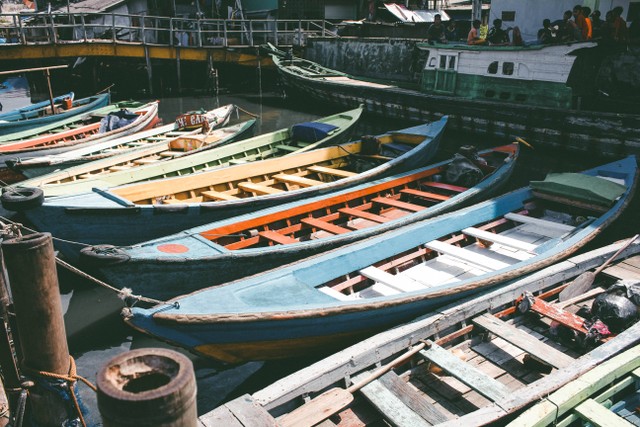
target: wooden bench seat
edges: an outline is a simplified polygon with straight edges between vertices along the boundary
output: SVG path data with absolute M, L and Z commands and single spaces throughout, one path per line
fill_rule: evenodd
M 335 176 L 343 178 L 350 177 L 356 175 L 356 173 L 339 169 L 321 166 L 319 165 L 313 165 L 306 168 L 309 170 L 317 173 L 321 173 Z
M 206 191 L 202 191 L 201 194 L 205 199 L 216 200 L 222 200 L 226 201 L 237 200 L 240 198 L 226 193 L 210 190 Z
M 294 152 L 299 150 L 299 147 L 293 145 L 279 144 L 274 147 L 280 150 L 290 152 Z
M 350 296 L 338 291 L 334 289 L 329 286 L 322 286 L 317 288 L 319 291 L 338 300 L 344 301 L 353 299 Z
M 159 161 L 159 159 L 157 158 L 141 158 L 143 159 L 138 159 L 133 162 L 136 164 L 142 165 L 154 163 Z
M 393 275 L 376 267 L 371 266 L 359 271 L 361 275 L 377 282 L 393 288 L 401 292 L 408 292 L 425 289 L 425 286 L 413 280 L 400 276 Z
M 462 192 L 468 190 L 468 188 L 444 183 L 437 182 L 433 182 L 429 181 L 430 182 L 424 182 L 420 184 L 429 187 L 443 189 L 452 191 L 457 192 Z
M 184 155 L 184 152 L 179 151 L 175 151 L 167 150 L 169 151 L 164 151 L 158 154 L 161 156 L 164 157 L 172 157 L 177 156 Z
M 131 169 L 131 166 L 126 165 L 122 165 L 120 166 L 113 166 L 109 167 L 109 170 L 115 172 L 127 170 Z
M 495 259 L 485 255 L 476 253 L 464 248 L 462 248 L 436 240 L 424 244 L 426 248 L 437 251 L 442 254 L 451 256 L 462 260 L 466 262 L 485 269 L 494 270 L 499 270 L 508 267 L 510 264 Z
M 311 217 L 307 217 L 300 220 L 301 224 L 302 223 L 318 229 L 334 234 L 342 234 L 350 232 L 351 230 L 316 218 Z
M 513 213 L 507 213 L 504 218 L 520 223 L 525 224 L 530 224 L 535 225 L 540 227 L 562 232 L 571 232 L 575 227 L 568 225 L 546 220 L 542 219 L 519 214 Z
M 568 366 L 575 362 L 573 358 L 558 350 L 542 342 L 531 335 L 505 322 L 490 314 L 484 314 L 473 319 L 473 323 L 481 327 L 526 352 L 535 358 L 556 368 L 560 369 Z
M 414 189 L 407 188 L 400 190 L 401 193 L 413 196 L 424 198 L 428 200 L 439 201 L 445 201 L 451 198 L 448 196 L 435 193 L 422 191 Z
M 261 237 L 279 244 L 290 244 L 299 242 L 295 239 L 290 237 L 271 230 L 265 230 L 258 233 Z
M 241 182 L 236 185 L 243 190 L 253 193 L 259 194 L 275 194 L 283 192 L 283 190 L 251 182 Z
M 273 178 L 280 181 L 298 185 L 302 187 L 310 187 L 319 185 L 324 184 L 324 182 L 303 177 L 295 175 L 285 174 L 278 174 L 273 176 Z
M 375 214 L 359 209 L 345 207 L 338 209 L 339 212 L 347 215 L 372 221 L 379 223 L 384 223 L 389 221 L 392 219 L 379 215 Z
M 377 197 L 371 200 L 372 202 L 387 206 L 394 207 L 400 209 L 407 210 L 413 212 L 418 212 L 425 209 L 427 207 L 419 205 L 401 201 L 393 198 L 385 197 Z
M 463 361 L 447 350 L 434 343 L 429 342 L 431 348 L 419 351 L 420 356 L 429 361 L 433 362 L 449 374 L 492 401 L 499 402 L 507 398 L 510 393 L 508 387 L 493 378 L 488 376 L 470 364 Z
M 462 230 L 464 234 L 483 240 L 495 243 L 515 249 L 531 252 L 535 250 L 537 246 L 533 244 L 509 237 L 472 227 L 469 227 Z

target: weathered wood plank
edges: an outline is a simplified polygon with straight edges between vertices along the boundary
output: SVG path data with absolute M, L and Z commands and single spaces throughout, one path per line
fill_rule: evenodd
M 468 190 L 468 188 L 466 187 L 458 186 L 450 184 L 443 183 L 437 182 L 426 182 L 422 183 L 422 185 L 430 187 L 444 189 L 457 192 L 462 192 Z
M 469 227 L 462 230 L 463 233 L 473 237 L 513 248 L 515 249 L 527 251 L 533 251 L 536 247 L 536 245 L 499 234 L 493 233 L 473 227 Z
M 277 243 L 282 244 L 289 244 L 295 243 L 299 242 L 295 239 L 272 230 L 265 230 L 258 233 L 260 236 Z
M 483 373 L 436 344 L 432 344 L 429 349 L 420 351 L 420 355 L 426 359 L 436 364 L 446 371 L 451 375 L 486 397 L 493 401 L 500 401 L 509 395 L 509 389 L 501 383 Z
M 488 256 L 472 252 L 468 250 L 436 240 L 427 243 L 423 246 L 443 254 L 452 256 L 481 267 L 495 270 L 499 270 L 508 267 L 510 264 L 491 258 Z
M 215 191 L 204 191 L 200 193 L 205 199 L 216 200 L 223 200 L 227 201 L 234 200 L 238 200 L 239 198 L 232 195 L 221 192 Z
M 245 427 L 232 413 L 227 407 L 223 405 L 210 412 L 199 417 L 199 422 L 202 426 L 211 427 L 219 426 L 232 427 Z
M 240 188 L 246 191 L 258 194 L 274 194 L 283 192 L 283 190 L 278 189 L 271 187 L 250 182 L 241 182 L 236 185 Z
M 616 278 L 626 280 L 640 280 L 640 272 L 636 271 L 633 269 L 626 268 L 622 265 L 614 265 L 603 270 L 603 273 Z
M 567 232 L 574 230 L 574 227 L 572 226 L 542 219 L 519 214 L 513 213 L 507 213 L 504 218 L 520 223 L 525 224 L 531 224 L 539 226 L 543 228 L 548 228 L 560 231 Z
M 419 283 L 401 276 L 396 276 L 375 267 L 371 266 L 359 271 L 360 274 L 372 280 L 386 285 L 403 292 L 409 292 L 417 290 L 423 290 L 425 286 Z
M 273 178 L 280 181 L 298 185 L 302 187 L 310 187 L 319 185 L 324 184 L 324 182 L 308 178 L 295 175 L 285 174 L 278 174 L 273 176 Z
M 484 314 L 473 319 L 474 323 L 482 327 L 488 331 L 502 338 L 536 358 L 556 368 L 561 368 L 569 365 L 574 362 L 573 358 L 547 345 L 523 331 L 513 326 L 506 323 L 490 314 Z
M 326 167 L 318 165 L 313 165 L 306 168 L 314 172 L 326 174 L 344 178 L 344 177 L 348 177 L 356 175 L 356 173 L 344 170 L 333 168 Z
M 379 378 L 381 379 L 377 380 L 382 384 L 396 396 L 408 407 L 432 425 L 441 422 L 446 421 L 448 418 L 425 399 L 425 397 L 413 387 L 405 382 L 392 371 Z
M 243 426 L 260 427 L 277 427 L 276 421 L 264 408 L 254 401 L 250 395 L 246 394 L 244 395 L 225 404 L 225 405 L 242 424 Z
M 357 217 L 380 223 L 389 222 L 391 219 L 380 215 L 374 214 L 370 212 L 359 209 L 345 207 L 337 210 L 346 215 Z
M 350 232 L 350 230 L 340 226 L 315 218 L 311 217 L 307 217 L 300 220 L 300 222 L 315 228 L 326 231 L 330 233 L 337 234 L 341 234 Z
M 592 399 L 587 399 L 575 408 L 574 410 L 579 416 L 587 421 L 592 425 L 598 427 L 631 427 L 633 424 L 620 417 Z
M 387 197 L 377 197 L 371 200 L 372 202 L 387 206 L 393 207 L 413 212 L 418 212 L 425 209 L 427 207 L 411 203 L 401 201 L 393 198 Z
M 401 193 L 419 197 L 424 198 L 428 200 L 441 201 L 445 201 L 451 198 L 448 196 L 435 193 L 422 191 L 414 189 L 406 188 L 400 190 Z

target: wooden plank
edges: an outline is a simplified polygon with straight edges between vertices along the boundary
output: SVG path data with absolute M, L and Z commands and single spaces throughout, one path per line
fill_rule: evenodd
M 397 208 L 414 212 L 418 212 L 427 208 L 420 205 L 404 202 L 393 198 L 385 197 L 377 197 L 371 200 L 371 201 L 382 205 L 389 206 Z
M 276 243 L 283 244 L 287 244 L 298 243 L 298 241 L 288 236 L 284 235 L 272 230 L 267 230 L 263 231 L 260 231 L 258 234 L 262 237 Z
M 283 151 L 292 152 L 299 150 L 299 147 L 291 145 L 279 144 L 274 147 L 276 148 Z
M 528 353 L 535 358 L 559 369 L 570 365 L 576 361 L 573 358 L 544 343 L 523 331 L 511 325 L 504 322 L 491 314 L 486 314 L 473 318 L 473 322 L 490 332 L 502 338 L 517 347 Z
M 204 191 L 200 193 L 204 198 L 214 200 L 223 200 L 227 201 L 234 200 L 238 200 L 239 198 L 229 194 L 221 192 L 210 190 L 208 191 Z
M 489 399 L 495 402 L 499 402 L 509 396 L 510 392 L 508 388 L 497 380 L 486 375 L 469 364 L 464 362 L 460 359 L 436 344 L 432 343 L 430 349 L 420 350 L 420 355 L 424 358 L 436 364 L 449 374 Z
M 422 191 L 414 189 L 406 188 L 400 190 L 401 193 L 419 197 L 424 198 L 430 200 L 441 201 L 445 201 L 451 198 L 450 196 L 443 195 L 435 193 Z
M 504 218 L 520 223 L 525 224 L 531 224 L 539 226 L 543 228 L 548 228 L 553 229 L 558 231 L 567 232 L 573 231 L 575 227 L 542 219 L 519 214 L 513 213 L 507 213 Z
M 633 424 L 607 409 L 593 399 L 587 399 L 576 407 L 574 410 L 580 417 L 587 421 L 592 425 L 598 427 L 631 427 Z
M 184 155 L 184 152 L 167 150 L 167 151 L 160 152 L 159 155 L 163 157 L 172 157 L 177 156 Z
M 344 300 L 349 300 L 353 299 L 350 296 L 338 291 L 334 289 L 329 286 L 322 286 L 317 288 L 319 291 L 324 293 L 327 295 L 339 300 L 346 301 Z
M 356 173 L 348 171 L 335 168 L 331 168 L 318 165 L 312 165 L 307 168 L 308 170 L 319 173 L 322 173 L 335 176 L 344 178 L 349 177 L 356 175 Z
M 202 426 L 209 427 L 221 426 L 230 427 L 245 427 L 233 414 L 227 407 L 223 405 L 210 412 L 199 417 L 199 421 Z
M 274 179 L 285 182 L 289 183 L 296 184 L 302 187 L 310 187 L 319 185 L 324 184 L 324 182 L 303 177 L 294 175 L 284 174 L 278 174 L 273 176 Z
M 310 217 L 305 217 L 300 220 L 300 222 L 315 228 L 326 231 L 330 233 L 337 234 L 342 234 L 350 232 L 351 230 L 333 224 L 316 218 Z
M 424 419 L 404 403 L 402 399 L 397 395 L 382 382 L 381 378 L 364 386 L 360 391 L 371 403 L 376 409 L 382 413 L 385 419 L 391 425 L 396 427 L 413 426 L 417 426 L 426 427 L 432 425 Z M 392 371 L 384 375 L 391 375 L 398 377 Z M 409 388 L 406 384 L 404 388 Z
M 603 270 L 603 273 L 616 278 L 626 280 L 640 280 L 640 273 L 631 269 L 624 268 L 624 265 L 614 265 Z
M 282 190 L 267 186 L 258 184 L 251 182 L 241 182 L 236 185 L 243 190 L 254 193 L 259 194 L 275 194 L 284 192 Z
M 424 182 L 420 184 L 422 185 L 435 188 L 436 188 L 449 190 L 457 192 L 463 192 L 469 189 L 468 188 L 444 183 L 434 182 Z
M 428 402 L 423 395 L 396 375 L 392 370 L 379 379 L 379 382 L 401 400 L 404 404 L 431 424 L 434 424 L 446 421 L 447 417 L 436 409 L 433 405 Z
M 529 252 L 535 250 L 536 245 L 502 235 L 490 232 L 473 227 L 469 227 L 462 230 L 463 233 L 473 237 L 495 243 L 512 248 Z
M 384 223 L 390 221 L 391 219 L 386 217 L 368 212 L 360 209 L 344 207 L 337 210 L 346 215 L 352 216 L 380 223 Z
M 442 254 L 449 255 L 485 269 L 498 270 L 508 267 L 510 264 L 503 262 L 481 254 L 436 240 L 425 243 L 425 247 L 436 251 Z
M 277 427 L 276 420 L 261 406 L 249 395 L 247 394 L 226 403 L 225 405 L 244 426 L 259 427 Z
M 554 202 L 563 204 L 588 210 L 595 212 L 602 213 L 606 212 L 610 209 L 603 206 L 585 202 L 578 200 L 572 199 L 567 197 L 563 197 L 549 194 L 537 191 L 532 191 L 533 195 L 541 199 L 548 200 Z
M 424 290 L 425 286 L 413 280 L 391 274 L 374 266 L 370 266 L 359 271 L 360 274 L 372 280 L 386 285 L 403 292 L 409 292 L 419 290 Z

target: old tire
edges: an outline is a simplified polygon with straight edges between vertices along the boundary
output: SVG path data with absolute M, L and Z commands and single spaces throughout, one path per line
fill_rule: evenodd
M 0 197 L 0 201 L 4 209 L 14 211 L 21 211 L 36 208 L 42 205 L 44 201 L 44 193 L 42 189 L 33 187 L 27 187 L 23 188 L 19 188 L 15 189 L 13 188 L 5 190 Z
M 129 260 L 130 256 L 123 251 L 112 245 L 95 245 L 93 246 L 86 247 L 80 250 L 79 259 L 82 265 L 95 267 L 118 264 Z

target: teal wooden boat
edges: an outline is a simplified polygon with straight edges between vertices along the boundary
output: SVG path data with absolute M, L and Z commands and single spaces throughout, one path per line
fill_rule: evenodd
M 617 335 L 594 341 L 595 347 L 578 344 L 587 335 L 582 331 L 559 336 L 548 324 L 563 315 L 567 324 L 580 316 L 570 314 L 591 307 L 595 297 L 624 277 L 639 277 L 637 265 L 640 241 L 625 249 L 620 242 L 581 254 L 472 298 L 463 299 L 412 321 L 369 337 L 251 393 L 243 395 L 201 416 L 198 421 L 206 427 L 221 425 L 247 414 L 281 427 L 321 425 L 322 418 L 349 420 L 355 425 L 465 426 L 504 425 L 520 410 L 538 402 L 549 410 L 544 421 L 537 411 L 527 411 L 513 424 L 521 426 L 543 421 L 540 425 L 568 425 L 561 414 L 554 418 L 559 405 L 554 406 L 544 398 L 555 396 L 554 391 L 578 377 L 581 386 L 565 396 L 577 402 L 590 397 L 584 390 L 594 384 L 592 372 L 633 372 L 640 362 L 637 345 L 640 335 L 640 324 L 636 323 Z M 559 304 L 557 295 L 574 278 L 598 267 L 613 255 L 615 262 L 600 274 L 594 288 L 586 295 Z M 519 308 L 523 295 L 534 296 L 539 306 L 553 306 L 555 313 L 522 313 Z M 618 383 L 632 384 L 631 377 L 613 375 L 610 379 Z M 618 365 L 612 370 L 603 367 Z M 319 347 L 314 354 L 325 350 Z
M 102 94 L 80 99 L 74 99 L 70 109 L 63 109 L 55 114 L 43 115 L 42 116 L 29 113 L 12 120 L 0 121 L 0 135 L 5 135 L 33 128 L 42 125 L 86 113 L 109 104 L 110 94 Z
M 543 181 L 533 181 L 529 186 L 478 204 L 416 223 L 355 243 L 233 282 L 228 281 L 262 271 L 260 263 L 270 263 L 270 256 L 262 247 L 253 251 L 265 254 L 258 265 L 249 252 L 233 256 L 230 251 L 213 245 L 204 236 L 185 233 L 178 245 L 174 239 L 161 239 L 118 249 L 111 254 L 103 253 L 104 265 L 98 267 L 106 281 L 120 288 L 127 287 L 137 294 L 164 299 L 183 291 L 180 296 L 150 309 L 133 308 L 129 323 L 141 330 L 204 355 L 227 361 L 260 360 L 265 358 L 289 357 L 355 339 L 409 320 L 461 298 L 468 297 L 552 264 L 572 254 L 591 240 L 618 217 L 628 204 L 636 187 L 638 170 L 634 156 L 579 173 L 551 175 Z
M 35 118 L 44 115 L 46 110 L 51 108 L 51 100 L 47 99 L 47 100 L 36 103 L 23 107 L 10 110 L 0 114 L 0 122 L 15 122 L 17 121 Z M 75 96 L 73 91 L 53 98 L 54 106 L 60 107 L 64 100 L 68 100 L 73 101 Z M 47 113 L 51 115 L 51 112 Z
M 343 189 L 424 165 L 436 152 L 446 123 L 445 119 L 437 122 L 380 135 L 375 145 L 356 141 L 298 153 L 204 171 L 200 173 L 128 185 L 74 195 L 47 198 L 41 206 L 25 210 L 24 213 L 39 230 L 45 230 L 62 239 L 95 244 L 131 244 L 245 213 Z M 252 156 L 273 155 L 281 144 L 270 137 L 263 150 L 250 152 Z M 77 259 L 80 247 L 57 242 L 58 249 L 71 260 Z M 4 192 L 2 200 L 20 198 L 19 194 Z M 236 154 L 247 148 L 243 141 Z M 373 154 L 378 148 L 385 156 Z M 34 193 L 26 187 L 21 192 Z M 261 136 L 248 141 L 260 141 Z M 360 156 L 364 148 L 368 154 Z
M 184 138 L 206 132 L 202 126 L 192 129 L 183 129 L 177 121 L 163 126 L 155 127 L 131 135 L 125 134 L 118 138 L 95 135 L 95 141 L 89 140 L 90 144 L 85 145 L 80 139 L 82 146 L 57 151 L 47 152 L 37 156 L 29 156 L 29 153 L 18 153 L 20 157 L 13 157 L 9 154 L 6 161 L 9 168 L 30 178 L 42 175 L 49 174 L 46 178 L 39 179 L 37 184 L 25 182 L 20 185 L 27 186 L 32 185 L 39 186 L 52 180 L 58 181 L 62 178 L 68 181 L 74 181 L 73 174 L 66 172 L 70 167 L 83 164 L 91 161 L 128 153 L 136 149 L 139 155 L 131 158 L 136 159 L 143 158 L 142 150 L 146 147 L 153 146 L 156 150 L 144 151 L 146 155 L 156 154 L 165 161 L 179 155 L 192 154 L 198 151 L 194 148 L 181 146 L 178 140 L 170 144 L 176 146 L 175 156 L 168 155 L 170 141 L 180 137 Z M 212 143 L 202 145 L 201 150 L 224 144 L 233 140 L 225 137 L 235 133 L 235 129 L 226 134 L 212 133 L 218 128 L 227 124 L 236 108 L 232 103 L 212 110 L 193 113 L 204 118 L 207 122 L 206 130 L 210 136 Z M 110 167 L 123 166 L 117 162 L 111 163 L 104 162 Z M 90 174 L 94 169 L 86 169 L 81 174 Z M 57 131 L 55 135 L 65 134 Z M 163 141 L 165 150 L 161 150 Z M 78 144 L 74 138 L 73 144 Z M 219 138 L 213 143 L 215 137 Z M 55 171 L 60 173 L 50 174 Z

